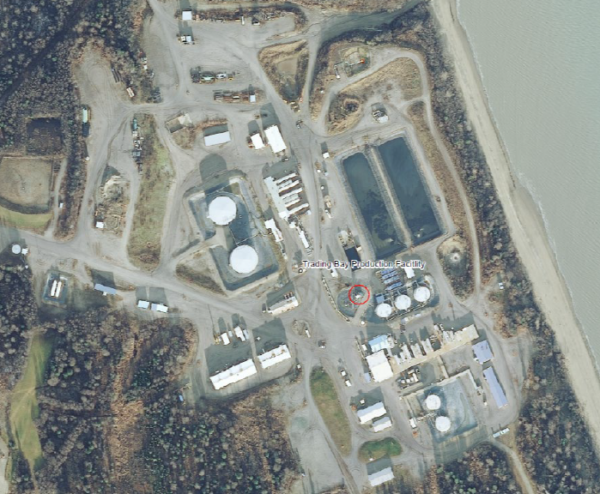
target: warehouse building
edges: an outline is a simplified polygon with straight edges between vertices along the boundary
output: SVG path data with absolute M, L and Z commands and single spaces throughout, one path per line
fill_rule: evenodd
M 266 139 L 272 150 L 276 154 L 280 153 L 286 149 L 286 145 L 281 134 L 279 129 L 275 124 L 265 129 L 265 133 Z
M 483 365 L 485 363 L 489 361 L 493 358 L 493 353 L 492 355 L 491 349 L 487 340 L 484 340 L 472 346 L 475 357 L 475 361 L 476 361 Z
M 373 352 L 377 352 L 386 349 L 390 349 L 394 347 L 394 341 L 391 335 L 380 335 L 368 341 L 368 343 L 372 351 Z
M 483 372 L 485 378 L 488 383 L 494 399 L 498 408 L 502 408 L 508 404 L 508 401 L 500 383 L 492 366 L 488 368 Z
M 386 416 L 378 420 L 373 422 L 373 431 L 376 432 L 380 432 L 392 427 L 392 423 L 390 418 Z
M 118 292 L 115 288 L 106 286 L 102 284 L 98 283 L 94 284 L 94 289 L 103 293 L 104 296 L 109 295 L 114 295 Z
M 204 135 L 204 144 L 208 147 L 216 145 L 224 144 L 231 141 L 230 131 L 225 131 L 209 135 Z
M 238 382 L 251 376 L 257 373 L 257 369 L 251 358 L 242 362 L 210 377 L 212 383 L 216 390 L 221 389 L 231 384 Z
M 384 483 L 392 480 L 395 478 L 391 467 L 388 467 L 384 469 L 373 473 L 368 475 L 368 479 L 371 486 L 374 487 L 378 486 Z
M 377 382 L 381 382 L 388 379 L 393 377 L 393 372 L 386 355 L 384 351 L 382 350 L 366 357 L 367 363 L 374 381 Z
M 262 368 L 265 369 L 291 358 L 291 355 L 287 346 L 285 345 L 281 345 L 271 350 L 258 356 Z
M 381 417 L 387 413 L 385 406 L 382 402 L 378 402 L 378 403 L 363 409 L 357 411 L 357 416 L 360 424 L 363 425 L 373 420 L 373 419 Z

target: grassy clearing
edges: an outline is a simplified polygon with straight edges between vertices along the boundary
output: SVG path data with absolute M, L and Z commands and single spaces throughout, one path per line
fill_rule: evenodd
M 51 350 L 52 344 L 41 336 L 37 335 L 33 339 L 27 363 L 23 375 L 15 387 L 11 396 L 10 423 L 18 447 L 30 464 L 32 471 L 39 466 L 42 459 L 42 450 L 35 422 L 39 414 L 39 409 L 36 394 L 36 388 L 42 384 L 46 366 Z
M 38 214 L 25 214 L 13 211 L 0 206 L 0 221 L 6 225 L 21 229 L 30 230 L 39 233 L 43 233 L 47 227 L 52 218 L 52 213 L 50 212 Z
M 325 422 L 334 441 L 340 452 L 344 455 L 350 454 L 351 448 L 351 433 L 349 421 L 341 405 L 331 377 L 321 368 L 317 368 L 312 371 L 310 378 L 310 386 L 312 395 L 323 419 Z
M 360 447 L 358 455 L 360 460 L 364 462 L 374 461 L 384 457 L 389 457 L 401 455 L 402 449 L 398 441 L 393 438 L 386 438 L 378 441 L 370 441 L 365 443 Z
M 167 197 L 173 174 L 173 170 L 167 149 L 163 146 L 157 134 L 156 123 L 153 117 L 146 115 L 142 116 L 137 115 L 141 133 L 144 138 L 142 153 L 142 174 L 140 191 L 135 208 L 135 212 L 131 231 L 128 243 L 128 254 L 132 263 L 141 268 L 151 270 L 158 266 L 160 259 L 162 232 L 167 203 Z

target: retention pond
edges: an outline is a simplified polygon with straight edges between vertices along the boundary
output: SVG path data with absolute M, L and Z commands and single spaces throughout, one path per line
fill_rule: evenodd
M 377 147 L 394 190 L 403 212 L 406 223 L 411 233 L 413 244 L 418 245 L 428 241 L 440 235 L 441 231 L 434 211 L 426 185 L 423 181 L 412 153 L 404 138 L 397 138 Z
M 349 184 L 367 229 L 370 235 L 377 259 L 385 259 L 405 249 L 406 246 L 389 213 L 374 175 L 365 156 L 361 153 L 357 153 L 344 160 L 343 165 Z

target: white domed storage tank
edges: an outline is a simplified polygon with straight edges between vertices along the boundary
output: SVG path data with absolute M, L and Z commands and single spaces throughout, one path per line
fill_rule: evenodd
M 224 196 L 218 196 L 210 202 L 208 210 L 208 217 L 217 225 L 224 226 L 232 222 L 236 218 L 237 208 L 235 202 L 230 197 Z
M 235 248 L 230 255 L 230 264 L 233 270 L 241 274 L 248 274 L 255 270 L 258 264 L 258 255 L 255 249 L 248 245 L 243 245 Z

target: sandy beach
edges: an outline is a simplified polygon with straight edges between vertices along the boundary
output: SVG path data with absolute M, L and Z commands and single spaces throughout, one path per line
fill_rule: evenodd
M 477 134 L 491 171 L 498 194 L 504 209 L 513 240 L 532 283 L 536 299 L 556 334 L 557 340 L 564 354 L 569 377 L 574 391 L 581 406 L 596 446 L 596 451 L 600 454 L 600 378 L 584 334 L 575 316 L 570 296 L 552 251 L 540 212 L 528 192 L 514 177 L 506 154 L 490 113 L 484 88 L 466 34 L 458 20 L 456 0 L 431 0 L 450 56 L 454 59 L 457 81 L 464 96 L 467 112 Z

